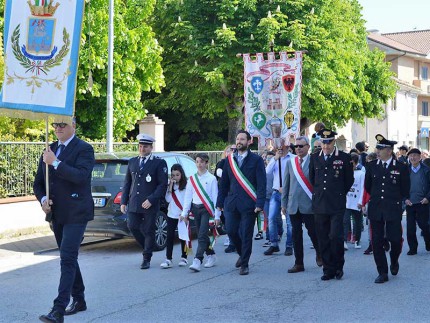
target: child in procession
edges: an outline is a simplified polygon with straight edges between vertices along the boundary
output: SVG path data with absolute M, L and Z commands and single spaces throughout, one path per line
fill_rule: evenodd
M 191 176 L 186 186 L 183 211 L 180 217 L 180 221 L 184 220 L 188 222 L 188 216 L 190 209 L 193 215 L 198 234 L 198 245 L 195 257 L 192 264 L 189 268 L 195 272 L 199 272 L 204 258 L 204 254 L 206 251 L 207 260 L 203 267 L 208 268 L 215 266 L 216 260 L 216 256 L 213 248 L 214 240 L 211 242 L 210 238 L 208 234 L 210 227 L 219 225 L 221 212 L 214 207 L 218 193 L 218 187 L 216 177 L 208 171 L 208 166 L 209 156 L 203 152 L 196 155 L 196 164 L 198 172 Z M 215 239 L 215 233 L 211 238 Z
M 175 231 L 178 225 L 179 218 L 183 209 L 184 198 L 185 196 L 185 191 L 187 184 L 187 179 L 183 167 L 179 164 L 174 164 L 171 168 L 171 178 L 165 198 L 168 204 L 169 202 L 167 218 L 167 228 L 166 251 L 166 260 L 159 266 L 164 269 L 171 268 L 173 264 L 172 261 L 172 254 L 175 235 Z M 188 265 L 186 244 L 185 240 L 181 240 L 181 249 L 182 253 L 181 258 L 178 264 L 181 268 Z

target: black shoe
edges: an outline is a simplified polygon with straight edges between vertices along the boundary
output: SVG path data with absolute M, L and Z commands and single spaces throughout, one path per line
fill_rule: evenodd
M 46 315 L 43 315 L 39 316 L 39 319 L 44 322 L 64 323 L 64 315 L 59 312 L 56 310 L 51 310 L 51 312 Z
M 323 265 L 323 261 L 321 256 L 319 255 L 317 255 L 316 258 L 316 263 L 318 267 L 322 267 Z
M 389 279 L 387 274 L 380 274 L 375 280 L 374 282 L 378 284 L 384 283 L 388 281 Z
M 399 264 L 397 261 L 395 264 L 391 264 L 390 267 L 391 274 L 395 276 L 396 275 L 398 274 L 399 268 Z
M 370 243 L 368 247 L 364 252 L 364 254 L 367 255 L 371 255 L 373 253 L 373 249 L 371 244 Z
M 236 249 L 234 245 L 230 245 L 224 250 L 226 254 L 227 253 L 232 253 L 236 251 Z
M 286 249 L 284 253 L 285 256 L 289 256 L 293 255 L 293 248 L 291 247 L 286 247 Z
M 409 250 L 407 253 L 407 255 L 416 255 L 417 253 L 417 251 Z
M 66 308 L 64 316 L 65 315 L 72 315 L 78 313 L 78 312 L 87 310 L 86 302 L 83 300 L 79 301 L 73 300 L 73 302 Z
M 249 273 L 249 267 L 247 266 L 242 266 L 240 269 L 240 270 L 239 274 L 242 275 L 248 275 Z
M 242 264 L 242 261 L 240 256 L 236 262 L 235 266 L 236 268 L 240 268 Z
M 336 279 L 339 280 L 343 277 L 344 273 L 343 270 L 337 270 L 335 276 Z
M 384 244 L 383 246 L 386 252 L 390 251 L 390 244 L 388 240 L 386 239 L 384 240 Z
M 325 274 L 324 273 L 322 277 L 321 275 L 321 280 L 326 281 L 330 280 L 334 278 L 334 275 Z
M 150 262 L 151 261 L 147 260 L 144 259 L 141 265 L 141 269 L 149 269 L 150 267 Z
M 275 252 L 279 252 L 280 250 L 278 246 L 274 247 L 275 246 L 270 246 L 264 253 L 264 255 L 271 255 Z
M 254 240 L 259 240 L 263 239 L 263 234 L 260 232 L 258 232 L 254 238 Z
M 430 243 L 425 243 L 425 247 L 426 251 L 430 251 Z
M 305 270 L 304 265 L 299 265 L 295 264 L 292 268 L 288 269 L 288 273 L 293 273 L 304 272 Z

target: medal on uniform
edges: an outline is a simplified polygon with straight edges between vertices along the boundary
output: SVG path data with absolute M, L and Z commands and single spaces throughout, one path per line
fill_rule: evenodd
M 151 182 L 151 178 L 152 179 L 150 175 L 149 174 L 146 176 L 146 180 L 147 182 Z
M 336 179 L 339 175 L 339 170 L 336 169 L 334 177 L 336 177 Z

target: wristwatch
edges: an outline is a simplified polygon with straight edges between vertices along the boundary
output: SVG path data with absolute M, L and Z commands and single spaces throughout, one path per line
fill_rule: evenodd
M 60 162 L 57 158 L 55 161 L 53 161 L 52 165 L 56 170 L 57 168 L 60 163 Z

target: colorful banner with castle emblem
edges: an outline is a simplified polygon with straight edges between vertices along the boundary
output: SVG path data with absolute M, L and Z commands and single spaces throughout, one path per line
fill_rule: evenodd
M 267 53 L 267 60 L 264 59 L 263 53 L 256 53 L 256 60 L 252 60 L 250 54 L 243 54 L 244 64 L 244 82 L 245 114 L 246 130 L 254 137 L 259 137 L 259 143 L 260 147 L 271 145 L 277 147 L 280 143 L 280 138 L 282 138 L 288 143 L 300 135 L 301 96 L 302 74 L 302 52 L 296 52 L 292 55 L 285 52 L 279 53 L 279 59 L 275 59 L 275 53 Z
M 72 116 L 74 112 L 76 84 L 79 50 L 84 9 L 84 0 L 6 0 L 5 7 L 4 38 L 5 65 L 4 80 L 0 97 L 0 113 L 25 118 L 38 118 L 50 115 Z

